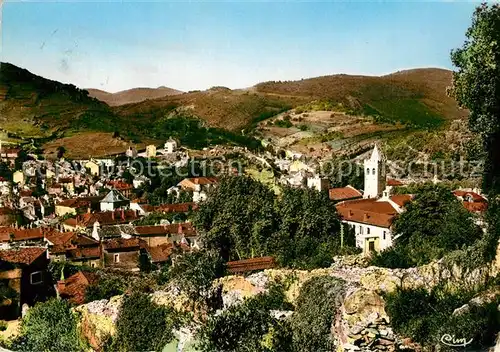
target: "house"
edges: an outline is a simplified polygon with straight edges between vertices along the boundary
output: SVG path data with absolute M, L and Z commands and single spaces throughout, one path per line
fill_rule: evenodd
M 112 180 L 107 182 L 106 187 L 106 188 L 114 190 L 116 190 L 121 193 L 126 197 L 128 197 L 132 196 L 133 186 L 133 185 L 127 183 L 120 180 Z
M 130 200 L 125 197 L 122 193 L 115 189 L 112 189 L 100 202 L 100 210 L 104 212 L 105 211 L 113 211 L 117 209 L 128 209 L 130 206 Z
M 481 214 L 486 211 L 488 206 L 488 202 L 486 198 L 478 193 L 478 192 L 466 190 L 460 190 L 460 189 L 452 192 L 458 200 L 460 200 L 465 208 L 472 213 Z
M 144 184 L 150 184 L 151 180 L 147 177 L 143 175 L 139 175 L 134 178 L 132 182 L 133 188 L 137 188 L 136 189 L 140 187 Z
M 84 167 L 88 170 L 91 175 L 95 176 L 99 176 L 100 174 L 100 165 L 94 160 L 90 160 L 84 164 Z
M 273 268 L 277 265 L 274 257 L 267 256 L 269 257 L 262 257 L 246 259 L 235 261 L 231 261 L 227 263 L 227 269 L 229 273 L 233 274 L 251 272 L 251 271 L 269 269 Z
M 99 226 L 103 226 L 132 223 L 131 222 L 140 218 L 138 211 L 133 210 L 118 209 L 120 210 L 101 212 L 79 214 L 74 218 L 69 218 L 62 223 L 62 226 L 65 231 L 78 231 L 94 227 L 94 223 L 98 222 Z
M 68 214 L 72 215 L 76 215 L 81 213 L 88 212 L 94 210 L 98 210 L 100 207 L 100 201 L 104 197 L 100 196 L 95 196 L 91 197 L 84 197 L 72 198 L 64 200 L 60 202 L 55 205 L 55 212 L 56 216 L 63 216 Z
M 23 171 L 22 170 L 18 170 L 14 172 L 12 178 L 13 176 L 13 183 L 16 184 L 24 185 L 25 180 L 25 176 Z
M 0 194 L 3 195 L 9 195 L 11 192 L 11 182 L 7 179 L 3 177 L 0 177 Z
M 139 258 L 141 254 L 141 250 L 145 245 L 141 239 L 137 238 L 115 238 L 102 241 L 102 253 L 103 267 L 108 268 L 120 269 L 134 271 L 139 271 Z
M 320 191 L 327 190 L 329 187 L 329 182 L 328 178 L 325 178 L 318 175 L 315 175 L 317 176 L 307 178 L 307 187 L 322 192 Z
M 0 250 L 0 284 L 11 294 L 9 298 L 0 303 L 0 319 L 10 320 L 16 318 L 20 315 L 22 305 L 25 304 L 32 306 L 38 301 L 43 301 L 48 297 L 50 290 L 50 278 L 47 272 L 47 268 L 49 262 L 46 248 L 36 247 L 25 247 L 16 249 Z
M 71 303 L 75 305 L 80 305 L 85 303 L 85 293 L 88 287 L 93 284 L 97 282 L 99 278 L 97 274 L 90 272 L 80 271 L 73 275 L 72 275 L 66 279 L 60 280 L 57 283 L 56 288 L 58 295 L 62 298 L 67 300 Z
M 174 139 L 170 138 L 165 142 L 164 149 L 165 149 L 165 153 L 170 154 L 171 154 L 175 152 L 177 148 L 177 143 Z
M 136 147 L 130 146 L 129 147 L 125 153 L 126 156 L 130 158 L 136 158 L 138 154 Z
M 330 198 L 340 202 L 336 204 L 336 208 L 341 218 L 343 225 L 341 229 L 345 231 L 346 228 L 353 231 L 356 239 L 356 246 L 362 249 L 364 254 L 368 255 L 373 252 L 377 252 L 392 246 L 393 242 L 392 224 L 396 215 L 403 212 L 405 204 L 413 199 L 411 195 L 390 195 L 390 188 L 386 188 L 385 159 L 376 146 L 375 146 L 369 159 L 364 161 L 365 173 L 363 199 L 360 192 L 349 186 L 347 187 L 330 190 Z
M 190 247 L 199 248 L 198 239 L 198 235 L 196 230 L 191 223 L 186 222 L 182 223 L 165 225 L 136 226 L 134 230 L 135 232 L 133 236 L 137 237 L 144 241 L 149 246 L 153 247 L 167 243 L 179 243 L 183 242 Z
M 3 226 L 5 227 L 0 227 L 0 248 L 4 249 L 8 249 L 13 247 L 42 246 L 44 245 L 44 239 L 46 231 L 50 231 L 48 229 L 40 228 L 41 227 L 28 229 L 18 228 L 7 226 Z
M 359 199 L 363 197 L 363 195 L 360 191 L 349 185 L 345 187 L 333 188 L 329 189 L 329 198 L 335 202 L 339 202 L 349 200 Z
M 154 145 L 148 145 L 146 148 L 146 157 L 149 158 L 154 158 L 156 155 L 156 146 Z
M 16 224 L 17 220 L 17 216 L 20 212 L 16 210 L 9 207 L 0 207 L 0 226 L 8 226 Z
M 193 192 L 193 202 L 198 203 L 201 201 L 206 200 L 207 196 L 207 192 L 218 184 L 218 179 L 215 177 L 197 177 L 193 178 L 186 178 L 179 182 L 177 186 L 181 189 L 187 191 Z

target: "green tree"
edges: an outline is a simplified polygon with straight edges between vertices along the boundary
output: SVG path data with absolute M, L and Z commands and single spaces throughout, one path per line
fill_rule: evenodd
M 173 280 L 178 287 L 187 294 L 190 299 L 195 303 L 205 303 L 210 297 L 212 293 L 212 284 L 214 280 L 224 275 L 225 269 L 225 264 L 222 259 L 216 251 L 197 251 L 195 252 L 187 253 L 177 258 L 172 266 L 168 267 L 167 279 Z
M 278 222 L 274 212 L 274 202 L 275 196 L 271 189 L 259 182 L 247 177 L 227 177 L 220 180 L 218 187 L 211 193 L 206 201 L 202 203 L 194 218 L 195 225 L 203 233 L 203 243 L 209 248 L 219 250 L 225 260 L 235 260 L 268 254 L 267 239 L 276 231 Z
M 276 200 L 275 212 L 280 221 L 279 230 L 270 237 L 269 247 L 283 265 L 305 268 L 324 267 L 331 264 L 334 255 L 340 248 L 340 222 L 334 205 L 328 197 L 327 192 L 319 192 L 308 188 L 301 189 L 285 187 L 280 198 Z
M 311 279 L 304 283 L 299 292 L 296 303 L 297 308 L 292 317 L 292 326 L 294 346 L 300 347 L 300 351 L 312 352 L 321 351 L 329 351 L 333 350 L 333 337 L 331 333 L 331 328 L 336 310 L 339 307 L 340 299 L 344 291 L 344 284 L 341 280 L 328 276 L 319 276 Z
M 118 315 L 118 319 L 116 325 L 116 335 L 111 343 L 110 350 L 115 351 L 161 351 L 166 344 L 174 339 L 173 329 L 178 328 L 181 321 L 180 314 L 171 308 L 160 306 L 152 302 L 149 295 L 142 293 L 135 293 L 129 296 L 125 296 Z
M 425 184 L 415 196 L 414 200 L 406 205 L 406 211 L 399 215 L 394 222 L 395 246 L 375 257 L 373 264 L 384 266 L 406 267 L 425 264 L 435 259 L 439 259 L 449 252 L 455 250 L 462 249 L 473 244 L 482 237 L 482 231 L 474 222 L 474 218 L 447 188 L 437 185 Z
M 453 74 L 453 85 L 450 90 L 451 95 L 456 99 L 460 106 L 469 109 L 470 113 L 469 120 L 469 128 L 482 136 L 484 148 L 487 154 L 485 164 L 483 183 L 484 191 L 500 194 L 500 81 L 498 77 L 500 77 L 500 4 L 483 4 L 475 9 L 472 19 L 472 23 L 466 33 L 467 38 L 462 47 L 452 51 L 451 56 L 452 63 L 458 69 Z
M 202 326 L 198 334 L 200 343 L 198 347 L 204 352 L 237 352 L 256 351 L 269 352 L 276 351 L 285 352 L 292 351 L 290 342 L 291 332 L 289 326 L 284 322 L 277 319 L 270 314 L 270 310 L 289 310 L 293 307 L 285 301 L 284 286 L 277 283 L 272 283 L 266 292 L 247 299 L 240 304 L 233 305 L 220 314 L 210 316 L 206 324 Z M 266 341 L 268 335 L 271 341 Z
M 68 303 L 57 299 L 52 299 L 44 303 L 38 303 L 28 311 L 27 315 L 23 319 L 21 323 L 21 333 L 19 338 L 14 343 L 14 349 L 24 351 L 59 351 L 63 352 L 72 351 L 81 351 L 85 350 L 85 345 L 79 336 L 77 325 L 77 320 Z

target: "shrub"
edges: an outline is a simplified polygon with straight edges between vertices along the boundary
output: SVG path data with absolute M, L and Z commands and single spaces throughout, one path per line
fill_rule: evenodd
M 116 275 L 104 274 L 97 281 L 97 282 L 87 287 L 85 297 L 86 302 L 90 302 L 95 300 L 108 299 L 114 296 L 124 294 L 128 286 L 128 283 L 125 278 Z
M 152 302 L 149 295 L 142 293 L 136 293 L 125 297 L 120 309 L 116 326 L 116 334 L 111 343 L 109 348 L 113 351 L 161 351 L 166 344 L 174 339 L 173 329 L 178 328 L 182 320 L 180 314 L 171 308 L 159 306 Z
M 12 349 L 23 351 L 59 351 L 63 352 L 70 351 L 81 351 L 85 350 L 85 345 L 78 335 L 77 320 L 68 303 L 57 299 L 52 299 L 44 303 L 38 303 L 28 311 L 27 315 L 21 320 L 21 334 L 13 343 Z
M 333 341 L 331 332 L 331 328 L 335 312 L 339 305 L 339 299 L 344 289 L 342 281 L 329 276 L 319 276 L 311 279 L 304 283 L 300 290 L 296 304 L 297 308 L 292 318 L 293 341 L 295 346 L 300 346 L 300 350 L 310 352 L 333 350 Z

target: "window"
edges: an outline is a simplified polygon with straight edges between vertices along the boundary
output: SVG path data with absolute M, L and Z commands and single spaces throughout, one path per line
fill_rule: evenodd
M 366 171 L 367 175 L 369 175 L 369 168 L 367 168 Z
M 42 283 L 43 282 L 43 278 L 42 273 L 41 271 L 37 271 L 30 274 L 30 283 L 33 285 L 37 285 Z
M 113 260 L 114 258 L 114 263 L 119 263 L 120 261 L 119 254 L 114 254 Z
M 371 228 L 367 227 L 367 232 L 368 236 L 370 233 L 370 229 Z
M 358 233 L 363 234 L 363 228 L 360 224 L 360 232 Z
M 375 168 L 372 169 L 372 174 L 375 174 L 376 170 L 375 172 Z
M 383 231 L 383 239 L 386 240 L 386 231 Z

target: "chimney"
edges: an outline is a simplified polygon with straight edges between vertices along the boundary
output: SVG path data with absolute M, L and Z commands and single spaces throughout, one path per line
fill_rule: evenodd
M 178 226 L 178 234 L 182 234 L 183 232 L 183 230 L 182 223 L 179 223 Z
M 348 218 L 351 218 L 354 214 L 352 210 L 349 210 L 348 213 Z
M 87 209 L 87 213 L 91 213 L 92 211 L 91 212 L 91 208 L 90 205 Z
M 367 221 L 370 217 L 368 213 L 364 213 L 364 221 Z
M 121 210 L 121 219 L 124 220 L 125 220 L 125 215 L 123 207 Z

